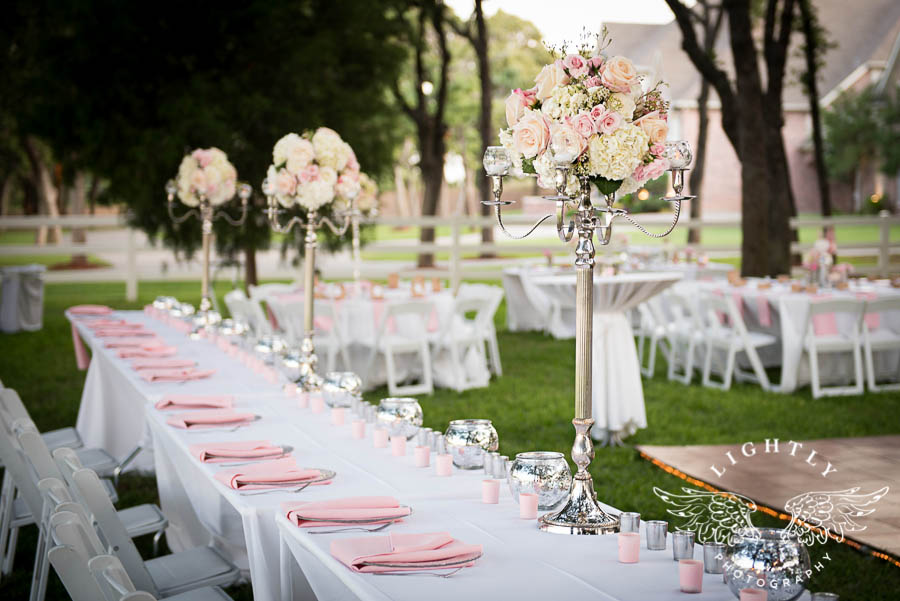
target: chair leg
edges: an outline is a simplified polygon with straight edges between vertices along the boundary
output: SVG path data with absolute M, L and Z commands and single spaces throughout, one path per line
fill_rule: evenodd
M 679 341 L 673 340 L 670 344 L 670 351 L 667 370 L 667 379 L 671 381 L 677 379 L 677 372 L 676 374 L 678 359 Z
M 723 375 L 723 381 L 722 390 L 730 390 L 734 374 L 735 368 L 737 350 L 732 344 L 729 348 Z
M 143 449 L 141 445 L 137 445 L 119 464 L 115 469 L 113 473 L 113 480 L 114 486 L 118 486 L 119 478 L 124 469 L 136 458 Z
M 9 531 L 7 548 L 5 550 L 5 554 L 2 569 L 2 575 L 8 575 L 12 572 L 16 551 L 19 528 L 11 527 Z
M 491 361 L 491 367 L 496 376 L 502 376 L 502 365 L 498 341 L 496 336 L 496 332 L 491 332 L 488 337 L 489 353 Z
M 711 381 L 712 361 L 712 344 L 710 340 L 706 346 L 706 355 L 704 359 L 704 363 L 702 375 L 702 385 L 705 387 L 718 387 Z
M 14 509 L 15 488 L 8 470 L 5 470 L 0 488 L 0 566 L 4 565 L 7 554 L 7 544 L 9 539 L 10 529 L 10 524 L 12 520 Z
M 856 394 L 862 394 L 864 390 L 863 375 L 863 369 L 862 354 L 858 342 L 853 349 L 854 364 L 856 380 L 856 384 L 855 388 Z
M 388 386 L 389 392 L 392 396 L 397 396 L 397 382 L 396 378 L 394 358 L 392 350 L 390 347 L 386 347 L 384 351 L 387 371 Z
M 154 557 L 159 557 L 159 544 L 164 533 L 166 529 L 161 529 L 155 533 L 152 542 L 152 553 Z
M 869 391 L 876 392 L 880 389 L 876 382 L 874 369 L 873 352 L 869 341 L 867 338 L 864 342 L 865 360 L 865 364 L 867 375 Z
M 423 385 L 427 394 L 432 394 L 434 389 L 433 384 L 432 364 L 429 346 L 427 341 L 423 341 L 420 351 L 422 355 L 423 363 Z
M 696 347 L 696 342 L 692 336 L 688 344 L 687 355 L 685 359 L 685 369 L 684 376 L 681 380 L 685 385 L 689 385 L 692 381 L 693 375 L 694 354 Z
M 29 601 L 43 601 L 44 597 L 42 590 L 47 572 L 45 568 L 47 563 L 46 552 L 46 541 L 42 528 L 39 533 L 35 553 L 35 558 L 29 597 Z
M 814 345 L 811 345 L 808 351 L 808 354 L 810 366 L 810 373 L 812 392 L 814 398 L 820 398 L 822 395 L 819 379 L 818 360 L 818 356 Z
M 767 375 L 755 348 L 751 347 L 747 347 L 745 350 L 754 372 L 759 383 L 763 390 L 768 391 L 772 389 Z

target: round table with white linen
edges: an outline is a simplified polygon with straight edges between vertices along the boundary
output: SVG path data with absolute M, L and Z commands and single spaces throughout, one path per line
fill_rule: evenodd
M 647 426 L 640 370 L 631 326 L 625 312 L 653 297 L 684 277 L 678 273 L 632 273 L 613 276 L 594 277 L 593 309 L 592 374 L 592 394 L 594 426 L 591 434 L 599 440 L 609 433 L 617 433 L 616 437 L 628 434 Z M 557 304 L 567 309 L 567 313 L 574 315 L 576 298 L 576 282 L 575 273 L 563 275 L 552 275 L 533 278 L 533 283 Z

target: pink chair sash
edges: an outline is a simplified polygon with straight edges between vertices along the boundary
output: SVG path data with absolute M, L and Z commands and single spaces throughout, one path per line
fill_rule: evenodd
M 865 313 L 864 320 L 867 327 L 870 331 L 877 330 L 880 326 L 880 315 L 877 313 Z M 868 300 L 876 300 L 878 295 L 873 292 L 860 292 L 856 294 L 857 298 Z
M 820 313 L 812 316 L 813 329 L 816 336 L 836 336 L 839 332 L 835 313 Z M 829 295 L 819 295 L 815 298 L 824 300 L 831 297 Z
M 757 302 L 758 318 L 759 323 L 764 327 L 771 327 L 772 323 L 770 306 L 768 297 L 764 294 L 759 294 L 756 300 Z
M 88 368 L 90 361 L 90 357 L 82 340 L 74 323 L 71 324 L 71 329 L 73 344 L 77 367 L 78 369 L 83 371 Z

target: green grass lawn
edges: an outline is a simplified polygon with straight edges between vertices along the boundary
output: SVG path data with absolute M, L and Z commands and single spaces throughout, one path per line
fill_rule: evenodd
M 640 511 L 644 519 L 667 519 L 664 505 L 652 492 L 653 485 L 673 491 L 687 484 L 641 459 L 631 445 L 738 444 L 748 440 L 841 437 L 900 433 L 900 423 L 895 418 L 900 395 L 889 393 L 813 400 L 807 388 L 789 396 L 763 392 L 754 385 L 736 384 L 729 393 L 710 390 L 695 385 L 687 387 L 666 381 L 664 360 L 659 362 L 655 377 L 644 382 L 649 428 L 628 439 L 629 448 L 599 449 L 591 468 L 600 500 L 622 509 Z M 535 333 L 506 333 L 504 307 L 497 315 L 504 376 L 493 380 L 489 388 L 460 393 L 440 389 L 432 396 L 422 398 L 426 426 L 443 430 L 449 420 L 464 417 L 492 418 L 500 435 L 502 454 L 511 456 L 526 450 L 554 450 L 569 453 L 573 437 L 574 343 Z M 99 303 L 121 308 L 138 308 L 159 294 L 170 294 L 192 302 L 198 299 L 199 283 L 142 283 L 139 302 L 125 303 L 121 284 L 48 284 L 43 331 L 0 336 L 3 351 L 0 373 L 4 385 L 18 389 L 39 428 L 46 430 L 74 424 L 85 374 L 76 370 L 72 351 L 69 325 L 62 313 L 67 306 L 80 303 Z M 900 568 L 844 545 L 832 542 L 810 549 L 814 564 L 827 552 L 831 558 L 825 570 L 815 575 L 810 589 L 838 592 L 843 600 L 895 599 L 900 586 Z M 24 599 L 27 595 L 35 541 L 32 531 L 22 534 L 14 575 L 0 584 L 0 599 Z M 123 478 L 120 488 L 123 506 L 158 500 L 153 477 L 130 475 Z M 67 598 L 53 575 L 48 599 Z M 229 591 L 237 598 L 251 599 L 247 584 Z M 758 525 L 785 525 L 763 514 L 753 521 Z M 383 388 L 365 395 L 373 403 L 388 393 Z M 142 550 L 149 551 L 149 543 L 142 541 Z

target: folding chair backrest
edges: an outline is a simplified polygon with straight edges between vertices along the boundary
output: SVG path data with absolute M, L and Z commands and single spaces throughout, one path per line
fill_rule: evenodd
M 134 585 L 118 558 L 112 555 L 100 555 L 90 559 L 87 565 L 90 572 L 102 592 L 102 600 L 107 601 L 119 601 L 127 595 L 136 592 Z
M 268 301 L 269 297 L 274 295 L 295 292 L 297 287 L 293 284 L 273 283 L 258 285 L 251 285 L 248 287 L 249 291 L 249 298 L 254 301 Z
M 698 313 L 697 307 L 691 299 L 678 292 L 671 292 L 667 299 L 674 314 L 672 318 L 683 323 L 680 324 L 696 330 L 701 324 L 700 316 Z
M 65 505 L 73 504 L 73 500 L 67 486 L 60 480 L 56 478 L 44 478 L 38 482 L 37 486 L 42 498 L 43 506 L 41 517 L 41 528 L 45 525 L 50 516 Z
M 53 548 L 47 553 L 50 562 L 63 584 L 67 592 L 73 601 L 98 601 L 104 599 L 103 594 L 87 567 L 83 557 L 71 547 L 62 545 Z
M 873 314 L 893 312 L 900 313 L 900 295 L 894 296 L 884 297 L 866 301 L 864 312 L 867 314 Z
M 158 595 L 158 591 L 137 549 L 129 536 L 99 478 L 93 470 L 85 468 L 74 473 L 73 477 L 75 484 L 89 511 L 93 516 L 106 542 L 120 560 L 137 588 Z
M 468 299 L 473 298 L 482 299 L 487 302 L 487 321 L 489 325 L 493 324 L 494 317 L 504 297 L 504 290 L 502 287 L 485 284 L 478 284 L 462 283 L 457 294 L 457 299 Z
M 853 327 L 850 333 L 851 337 L 855 339 L 860 335 L 866 305 L 866 301 L 861 299 L 841 298 L 827 298 L 823 299 L 816 299 L 810 302 L 808 315 L 806 325 L 806 335 L 816 337 L 816 329 L 814 326 L 814 320 L 817 315 L 828 314 L 849 314 L 853 319 Z
M 392 318 L 396 319 L 397 331 L 406 337 L 413 338 L 426 337 L 428 332 L 427 326 L 429 317 L 434 308 L 433 303 L 427 300 L 410 300 L 412 301 L 386 303 L 379 329 L 380 333 L 384 335 L 388 321 Z M 402 317 L 403 323 L 399 322 Z
M 454 303 L 454 314 L 465 321 L 468 321 L 467 314 L 473 312 L 475 313 L 473 320 L 476 331 L 482 331 L 489 327 L 488 323 L 490 307 L 490 299 L 482 297 L 469 297 L 467 298 L 457 298 Z
M 69 487 L 75 487 L 73 477 L 74 473 L 84 467 L 75 451 L 66 447 L 56 449 L 52 452 L 52 456 L 63 478 Z
M 104 547 L 90 523 L 75 511 L 62 510 L 54 513 L 50 516 L 48 526 L 50 538 L 54 544 L 68 547 L 74 550 L 84 560 L 85 568 L 89 558 L 106 553 Z
M 8 388 L 3 388 L 0 392 L 0 411 L 3 415 L 4 427 L 11 432 L 11 425 L 13 421 L 23 418 L 30 418 L 29 414 L 16 390 Z
M 55 478 L 63 481 L 64 478 L 52 457 L 46 444 L 41 436 L 36 429 L 27 429 L 17 433 L 19 442 L 28 463 L 34 471 L 37 481 L 46 478 Z M 20 419 L 17 423 L 21 423 Z
M 9 429 L 0 427 L 0 458 L 3 462 L 4 467 L 11 476 L 12 480 L 33 516 L 40 516 L 43 505 L 41 496 L 28 464 L 25 459 L 17 438 L 13 432 L 12 423 Z M 16 420 L 16 424 L 22 421 Z
M 298 343 L 302 340 L 304 333 L 304 327 L 303 323 L 304 315 L 304 302 L 301 300 L 289 300 L 286 302 L 276 300 L 271 302 L 271 306 L 280 327 L 294 343 Z
M 735 300 L 729 296 L 721 295 L 713 293 L 707 293 L 703 297 L 707 310 L 705 313 L 705 324 L 707 327 L 720 329 L 733 330 L 735 334 L 742 336 L 746 334 L 747 330 L 742 316 L 737 307 Z M 722 319 L 722 317 L 727 317 L 727 319 Z
M 246 317 L 244 315 L 244 301 L 246 301 L 247 297 L 243 290 L 238 288 L 229 292 L 224 295 L 224 300 L 232 319 L 246 321 Z

